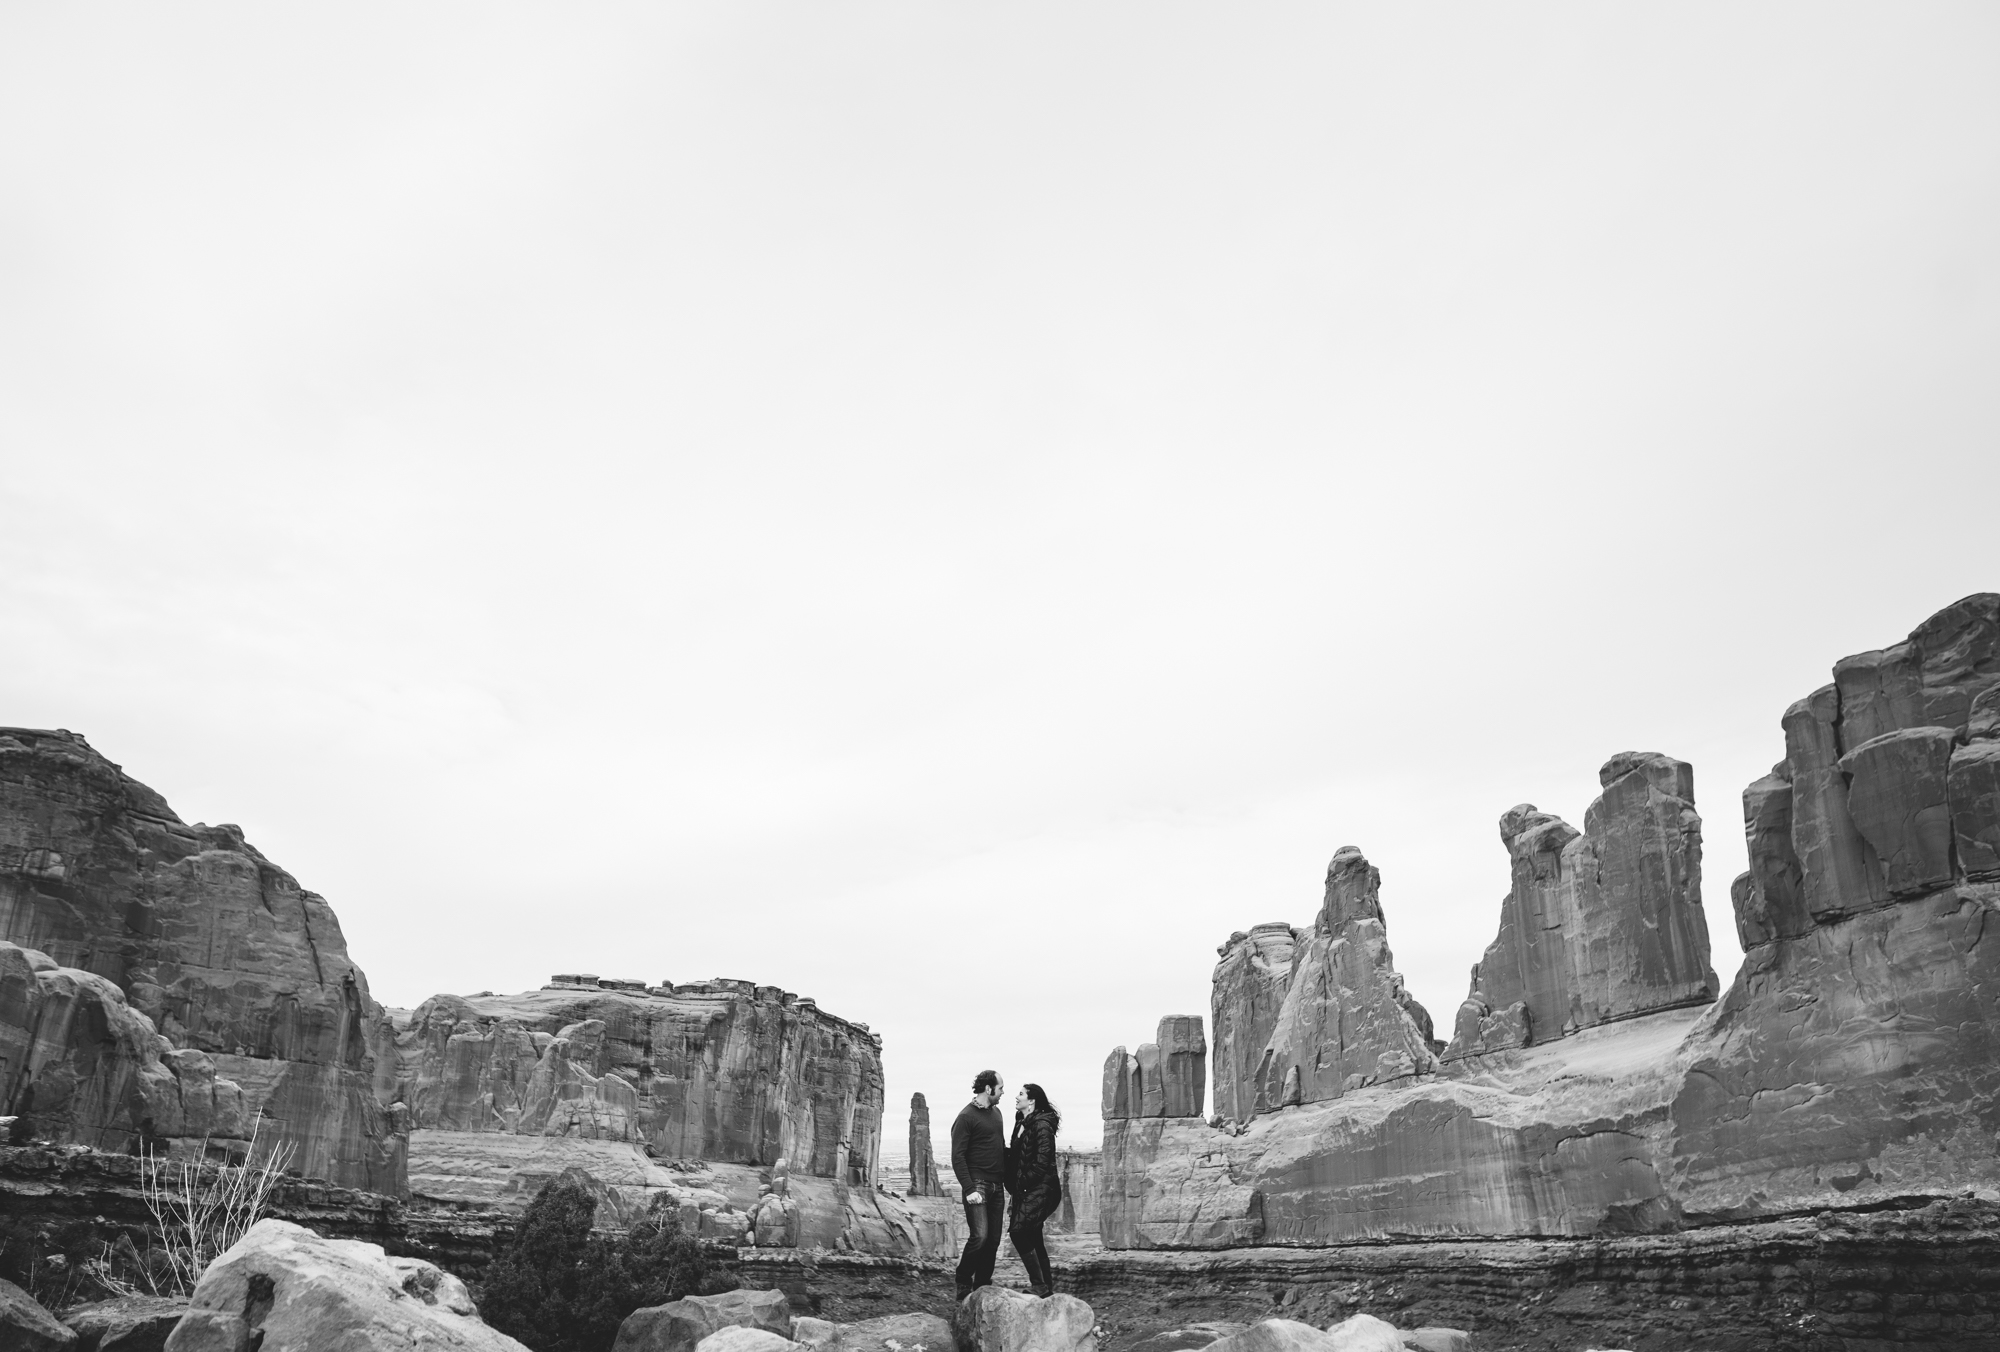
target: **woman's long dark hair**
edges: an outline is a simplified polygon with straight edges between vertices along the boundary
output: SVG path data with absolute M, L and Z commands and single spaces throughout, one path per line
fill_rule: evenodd
M 1061 1115 L 1047 1097 L 1041 1086 L 1033 1083 L 1026 1083 L 1021 1087 L 1034 1104 L 1037 1112 L 1049 1114 L 1053 1128 L 1060 1129 Z

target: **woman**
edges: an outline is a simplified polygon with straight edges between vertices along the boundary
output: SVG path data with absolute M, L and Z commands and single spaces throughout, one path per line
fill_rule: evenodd
M 1038 1084 L 1028 1083 L 1019 1090 L 1015 1101 L 1016 1119 L 1006 1158 L 1006 1187 L 1012 1199 L 1008 1233 L 1028 1275 L 1034 1294 L 1043 1298 L 1053 1294 L 1053 1275 L 1043 1238 L 1043 1224 L 1055 1213 L 1062 1196 L 1055 1140 L 1061 1117 Z

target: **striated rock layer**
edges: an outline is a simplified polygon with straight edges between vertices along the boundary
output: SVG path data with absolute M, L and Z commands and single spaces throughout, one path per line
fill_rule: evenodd
M 728 979 L 645 988 L 608 988 L 561 979 L 540 990 L 509 996 L 436 996 L 397 1022 L 398 1072 L 413 1128 L 579 1138 L 638 1143 L 666 1158 L 769 1165 L 785 1159 L 794 1171 L 856 1183 L 872 1181 L 879 1161 L 883 1107 L 880 1038 L 865 1027 L 821 1011 L 814 1002 L 768 986 Z
M 1751 869 L 1731 888 L 1746 960 L 1720 1001 L 1687 1003 L 1706 978 L 1705 932 L 1673 910 L 1694 904 L 1699 845 L 1690 776 L 1664 756 L 1614 757 L 1582 837 L 1526 808 L 1507 814 L 1516 884 L 1499 940 L 1479 971 L 1486 1004 L 1435 1072 L 1265 1112 L 1225 1130 L 1191 1119 L 1106 1115 L 1101 1230 L 1108 1248 L 1217 1248 L 1461 1236 L 1606 1236 L 1888 1203 L 2000 1185 L 2000 951 L 1982 943 L 2000 911 L 2000 876 L 1986 850 L 2000 835 L 1991 773 L 2000 739 L 2000 596 L 1978 595 L 1945 609 L 1893 648 L 1838 663 L 1834 682 L 1785 713 L 1786 760 L 1744 794 Z M 1498 1036 L 1487 1020 L 1519 1005 L 1521 1037 Z M 1538 1009 L 1565 1011 L 1552 1040 Z M 1244 985 L 1226 952 L 1217 980 Z M 1218 1082 L 1218 1104 L 1241 1090 Z
M 73 732 L 0 728 L 0 938 L 74 975 L 37 975 L 41 996 L 28 1001 L 18 955 L 6 980 L 23 998 L 0 1004 L 0 1038 L 33 1049 L 0 1065 L 0 1111 L 29 1115 L 43 1132 L 102 1148 L 127 1149 L 139 1139 L 240 1134 L 252 1114 L 264 1118 L 260 1138 L 291 1147 L 296 1169 L 340 1183 L 394 1193 L 405 1186 L 402 1127 L 375 1083 L 378 1070 L 392 1067 L 390 1030 L 346 946 L 332 908 L 245 842 L 239 827 L 184 824 L 157 793 L 133 780 Z

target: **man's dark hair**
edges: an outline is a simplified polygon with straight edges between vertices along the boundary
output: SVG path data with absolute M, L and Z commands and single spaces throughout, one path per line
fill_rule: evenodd
M 990 1069 L 979 1071 L 972 1083 L 972 1090 L 975 1095 L 995 1086 L 1000 1081 L 997 1071 Z

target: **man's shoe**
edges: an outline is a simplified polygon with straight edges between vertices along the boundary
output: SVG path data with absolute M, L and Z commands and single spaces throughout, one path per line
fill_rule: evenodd
M 1039 1298 L 1048 1298 L 1054 1294 L 1054 1290 L 1052 1285 L 1036 1285 L 1031 1288 L 1034 1295 Z
M 961 1303 L 969 1296 L 974 1288 L 970 1285 L 958 1284 L 955 1291 L 955 1301 Z

